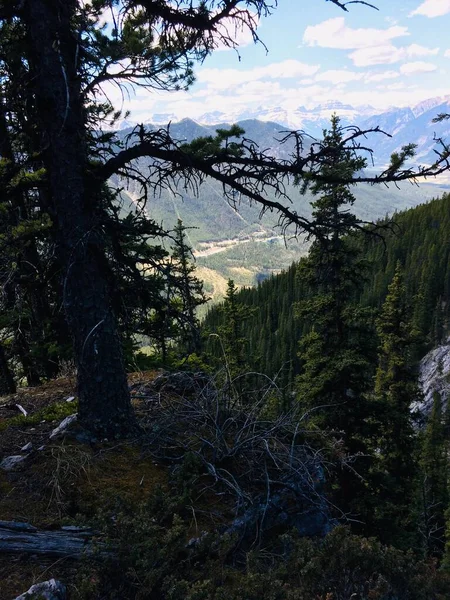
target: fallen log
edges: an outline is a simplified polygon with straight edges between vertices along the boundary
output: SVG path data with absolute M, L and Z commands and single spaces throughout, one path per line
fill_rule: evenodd
M 31 524 L 12 521 L 0 521 L 0 553 L 16 554 L 21 553 L 61 557 L 69 557 L 77 560 L 97 552 L 100 556 L 108 554 L 104 550 L 104 544 L 93 542 L 94 533 L 90 529 L 77 527 L 64 527 L 59 530 L 39 530 Z

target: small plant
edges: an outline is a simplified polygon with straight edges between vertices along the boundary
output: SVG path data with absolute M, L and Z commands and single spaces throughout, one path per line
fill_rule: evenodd
M 60 402 L 52 404 L 32 414 L 26 416 L 21 415 L 0 421 L 0 431 L 3 431 L 13 426 L 27 427 L 39 424 L 43 421 L 49 422 L 60 421 L 64 419 L 64 418 L 77 412 L 78 407 L 78 403 L 76 402 Z

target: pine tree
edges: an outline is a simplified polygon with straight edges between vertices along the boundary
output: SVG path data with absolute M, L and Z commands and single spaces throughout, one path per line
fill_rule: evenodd
M 380 405 L 380 431 L 377 442 L 377 451 L 378 459 L 373 478 L 378 481 L 378 501 L 375 511 L 375 520 L 378 521 L 381 536 L 387 541 L 407 539 L 407 534 L 413 530 L 411 511 L 413 501 L 414 479 L 417 468 L 415 461 L 415 440 L 411 414 L 411 405 L 419 400 L 420 396 L 415 375 L 410 363 L 410 353 L 413 343 L 411 319 L 406 303 L 406 290 L 403 280 L 403 271 L 400 263 L 398 263 L 377 323 L 377 330 L 380 342 L 378 364 L 375 380 L 375 394 Z
M 427 555 L 440 558 L 443 553 L 445 542 L 445 512 L 449 504 L 449 498 L 448 481 L 450 469 L 449 456 L 449 442 L 446 429 L 446 416 L 443 410 L 443 402 L 440 394 L 436 391 L 433 397 L 433 406 L 423 435 L 420 458 L 420 483 L 421 509 L 420 530 Z
M 302 361 L 302 371 L 297 381 L 298 401 L 307 408 L 313 409 L 323 427 L 343 433 L 347 448 L 354 452 L 362 450 L 365 446 L 363 430 L 367 407 L 364 393 L 369 385 L 370 363 L 364 340 L 369 337 L 364 324 L 368 316 L 367 312 L 358 305 L 358 293 L 364 281 L 365 266 L 351 237 L 355 224 L 355 217 L 349 209 L 353 204 L 355 199 L 349 186 L 335 182 L 342 178 L 351 176 L 365 166 L 365 160 L 346 147 L 338 117 L 332 117 L 330 132 L 325 132 L 323 143 L 329 153 L 329 158 L 322 166 L 320 174 L 322 178 L 311 186 L 311 191 L 319 198 L 313 202 L 313 215 L 317 224 L 316 237 L 311 246 L 308 257 L 299 264 L 298 276 L 303 287 L 307 290 L 305 299 L 297 304 L 297 317 L 309 323 L 310 330 L 300 341 L 300 357 Z
M 180 323 L 181 334 L 180 339 L 181 346 L 185 354 L 199 354 L 201 350 L 201 343 L 200 326 L 196 311 L 198 307 L 206 303 L 208 300 L 203 290 L 203 282 L 194 275 L 196 269 L 191 248 L 187 242 L 186 229 L 181 220 L 178 220 L 175 229 L 175 245 L 172 254 L 171 276 L 175 277 L 175 283 L 181 303 L 181 307 L 178 319 Z
M 237 376 L 243 374 L 248 367 L 247 346 L 247 341 L 243 334 L 243 322 L 251 316 L 252 312 L 249 308 L 241 304 L 237 297 L 237 288 L 233 280 L 229 279 L 227 283 L 227 288 L 225 297 L 222 308 L 224 318 L 223 323 L 218 329 L 218 333 L 220 337 L 228 372 L 231 379 L 233 379 Z

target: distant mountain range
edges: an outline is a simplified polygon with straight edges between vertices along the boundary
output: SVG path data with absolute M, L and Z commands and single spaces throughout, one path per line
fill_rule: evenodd
M 223 296 L 229 276 L 240 285 L 252 285 L 260 278 L 287 267 L 305 252 L 305 245 L 292 241 L 285 245 L 276 226 L 278 216 L 268 212 L 262 219 L 259 206 L 252 205 L 242 197 L 238 203 L 238 211 L 229 206 L 218 183 L 208 179 L 200 188 L 197 196 L 182 188 L 174 195 L 168 190 L 162 190 L 161 196 L 149 198 L 146 209 L 150 216 L 167 228 L 173 227 L 179 217 L 189 228 L 189 240 L 196 252 L 200 276 L 204 279 L 208 293 L 217 298 Z M 392 138 L 380 135 L 372 136 L 368 143 L 374 148 L 377 168 L 388 162 L 391 152 L 410 141 L 418 143 L 418 157 L 422 164 L 433 160 L 433 134 L 450 138 L 450 120 L 437 125 L 430 122 L 438 113 L 450 111 L 450 97 L 432 99 L 411 108 L 396 108 L 378 115 L 372 114 L 370 108 L 358 109 L 335 103 L 309 110 L 301 108 L 295 113 L 303 128 L 318 137 L 329 124 L 329 117 L 334 112 L 340 115 L 344 124 L 358 124 L 362 129 L 378 126 L 392 134 Z M 406 182 L 399 187 L 357 185 L 354 191 L 357 199 L 354 208 L 356 214 L 364 220 L 371 221 L 424 202 L 441 194 L 445 188 L 423 183 L 419 188 Z M 279 143 L 284 133 L 290 126 L 286 123 L 251 118 L 237 121 L 248 137 L 275 156 L 286 158 L 292 150 L 292 145 Z M 234 121 L 221 113 L 213 113 L 210 118 L 216 124 L 201 124 L 188 118 L 171 124 L 170 129 L 174 139 L 189 141 L 200 136 L 214 135 L 216 129 Z M 292 208 L 306 217 L 311 217 L 311 194 L 302 196 L 298 189 L 290 186 L 287 191 L 292 200 Z M 122 195 L 124 211 L 132 210 L 140 192 L 138 184 L 132 181 Z M 144 158 L 134 164 L 144 175 L 148 173 L 148 164 Z M 148 125 L 149 129 L 167 125 L 167 121 L 160 115 L 159 121 Z M 118 133 L 125 137 L 134 123 L 127 122 L 127 128 Z
M 175 123 L 177 134 L 188 140 L 198 135 L 214 134 L 216 127 L 234 123 L 240 124 L 245 130 L 247 136 L 265 148 L 274 149 L 277 155 L 287 154 L 290 148 L 282 148 L 276 140 L 280 138 L 280 132 L 290 129 L 301 130 L 316 138 L 320 138 L 324 129 L 329 126 L 331 114 L 335 113 L 340 117 L 343 125 L 358 125 L 362 130 L 378 126 L 392 137 L 379 134 L 371 136 L 368 145 L 374 149 L 375 166 L 381 166 L 389 162 L 390 154 L 406 144 L 412 142 L 417 144 L 416 162 L 422 164 L 432 163 L 435 158 L 435 137 L 450 140 L 450 120 L 439 123 L 432 123 L 437 114 L 450 112 L 450 95 L 432 98 L 410 107 L 393 107 L 383 112 L 378 111 L 369 105 L 355 107 L 339 102 L 330 102 L 311 108 L 300 106 L 294 110 L 289 111 L 281 107 L 267 109 L 262 106 L 254 110 L 248 110 L 230 114 L 218 111 L 206 112 L 196 120 L 184 119 L 180 123 L 175 114 L 153 114 L 146 124 L 153 127 Z M 124 120 L 120 125 L 120 129 L 127 129 L 135 125 L 131 120 Z

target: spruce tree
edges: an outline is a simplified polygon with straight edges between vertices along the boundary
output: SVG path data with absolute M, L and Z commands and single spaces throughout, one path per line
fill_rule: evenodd
M 186 354 L 200 353 L 201 349 L 201 345 L 200 324 L 196 312 L 197 308 L 207 302 L 207 298 L 203 290 L 203 282 L 195 276 L 195 265 L 192 250 L 187 241 L 186 230 L 181 220 L 179 219 L 175 228 L 175 245 L 172 253 L 171 276 L 174 278 L 181 305 L 178 318 L 180 325 L 180 342 L 182 350 Z
M 237 296 L 238 290 L 233 280 L 229 279 L 227 283 L 227 288 L 226 293 L 222 307 L 223 319 L 223 324 L 218 328 L 218 332 L 223 350 L 228 372 L 231 379 L 233 379 L 237 376 L 243 374 L 248 367 L 247 346 L 247 342 L 243 332 L 243 322 L 251 316 L 252 312 L 249 308 L 241 304 Z
M 448 484 L 450 464 L 449 459 L 449 441 L 446 429 L 446 415 L 443 409 L 443 402 L 440 394 L 436 391 L 433 397 L 433 406 L 422 439 L 420 459 L 420 499 L 421 511 L 419 527 L 425 550 L 428 556 L 441 557 L 445 546 L 445 512 L 449 504 L 449 495 Z
M 380 428 L 376 448 L 378 460 L 374 470 L 374 480 L 378 481 L 378 501 L 374 515 L 380 529 L 379 534 L 387 541 L 408 542 L 408 532 L 413 531 L 412 508 L 414 489 L 414 479 L 417 468 L 415 460 L 415 439 L 411 413 L 411 405 L 420 399 L 416 376 L 411 366 L 411 350 L 414 341 L 410 313 L 406 304 L 406 291 L 401 263 L 398 263 L 377 323 L 377 330 L 380 344 L 378 363 L 375 379 L 375 394 L 378 400 Z
M 369 315 L 358 304 L 358 293 L 364 281 L 365 265 L 352 238 L 356 221 L 350 209 L 355 199 L 349 185 L 334 183 L 342 178 L 350 177 L 365 166 L 366 160 L 345 146 L 344 135 L 337 116 L 332 116 L 330 132 L 325 132 L 323 143 L 329 153 L 328 160 L 323 164 L 320 172 L 321 178 L 311 186 L 311 191 L 319 198 L 313 202 L 313 216 L 317 225 L 316 236 L 312 244 L 307 258 L 299 263 L 298 276 L 307 296 L 297 306 L 297 317 L 309 324 L 310 331 L 300 340 L 300 356 L 302 363 L 302 371 L 297 381 L 297 399 L 305 408 L 313 409 L 322 427 L 342 433 L 347 447 L 352 453 L 365 449 L 365 421 L 367 406 L 364 394 L 369 385 L 370 364 L 366 342 L 370 335 L 366 330 L 365 322 Z

